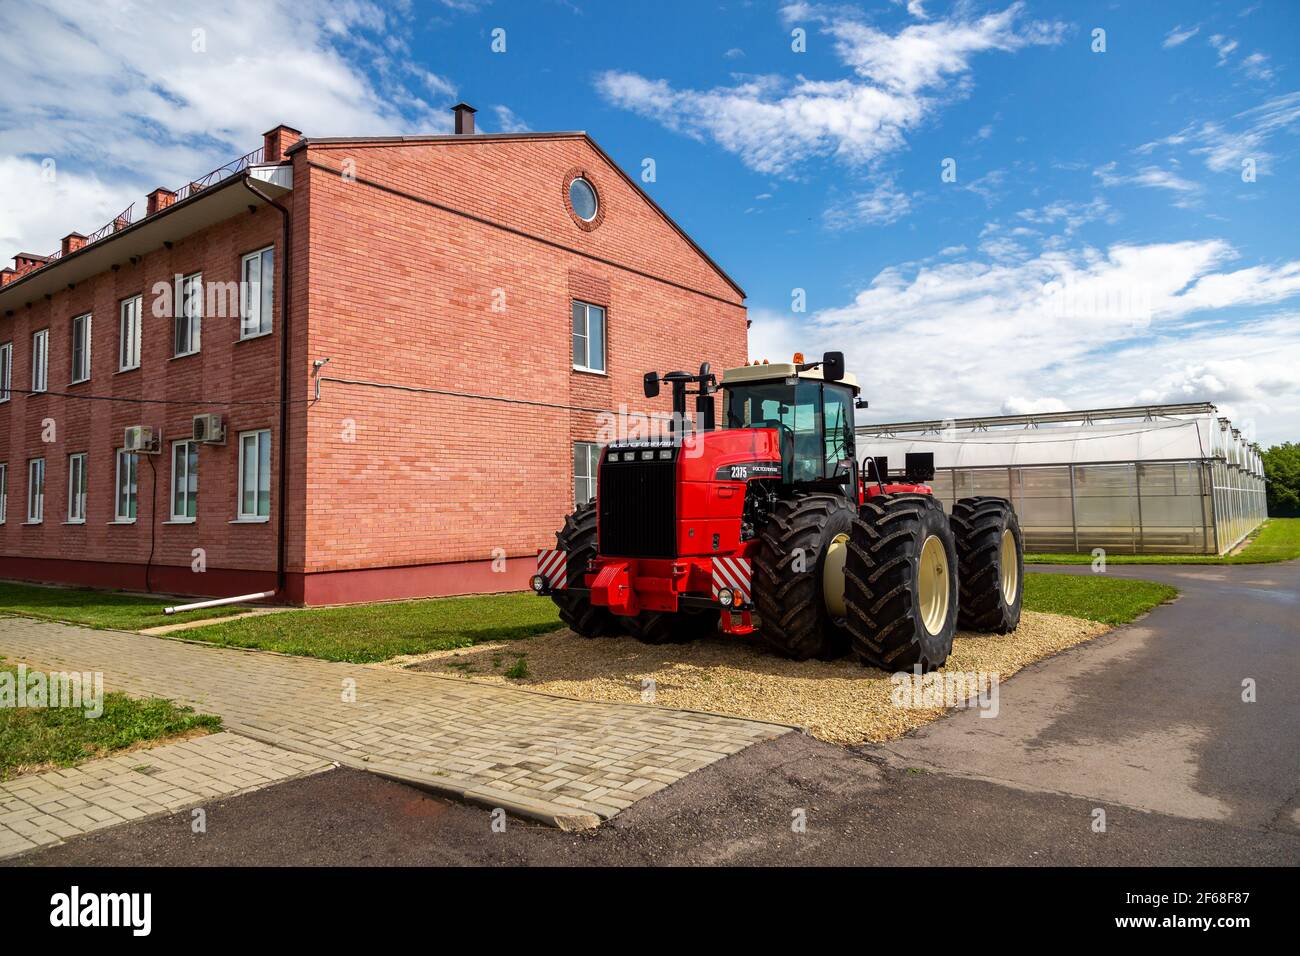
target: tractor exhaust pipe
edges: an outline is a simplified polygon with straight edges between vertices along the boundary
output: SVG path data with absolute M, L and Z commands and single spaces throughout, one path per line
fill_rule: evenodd
M 697 415 L 696 430 L 707 431 L 715 428 L 715 415 L 712 394 L 717 389 L 716 378 L 711 372 L 709 362 L 701 363 L 699 374 L 695 375 L 679 371 L 668 372 L 661 376 L 653 372 L 644 373 L 643 388 L 646 399 L 652 399 L 659 395 L 661 381 L 671 384 L 673 416 L 670 425 L 670 434 L 684 429 L 686 418 L 686 395 L 691 394 L 697 395 L 696 406 Z M 691 392 L 686 391 L 689 384 L 698 384 L 698 390 Z

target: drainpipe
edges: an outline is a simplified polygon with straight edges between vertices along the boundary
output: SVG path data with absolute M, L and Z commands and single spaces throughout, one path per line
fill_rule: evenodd
M 281 213 L 282 222 L 280 366 L 279 465 L 277 523 L 277 591 L 282 597 L 286 595 L 286 543 L 288 419 L 289 391 L 288 373 L 289 369 L 291 254 L 291 223 L 289 210 L 254 186 L 250 179 L 245 176 L 244 183 L 246 188 Z

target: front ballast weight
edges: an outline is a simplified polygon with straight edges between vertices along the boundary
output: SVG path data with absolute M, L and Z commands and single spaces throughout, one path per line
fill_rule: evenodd
M 751 559 L 732 555 L 667 559 L 603 559 L 594 567 L 588 558 L 575 561 L 570 553 L 558 548 L 538 551 L 536 571 L 528 583 L 535 593 L 553 598 L 565 623 L 582 636 L 603 636 L 619 628 L 648 643 L 671 643 L 679 639 L 673 631 L 680 625 L 691 638 L 719 629 L 733 635 L 753 632 L 754 589 Z M 578 536 L 579 551 L 589 551 Z

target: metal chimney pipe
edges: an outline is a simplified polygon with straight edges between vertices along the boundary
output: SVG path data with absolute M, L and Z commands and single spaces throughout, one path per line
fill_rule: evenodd
M 475 126 L 474 115 L 477 110 L 462 101 L 451 108 L 455 117 L 454 132 L 458 135 L 475 134 Z

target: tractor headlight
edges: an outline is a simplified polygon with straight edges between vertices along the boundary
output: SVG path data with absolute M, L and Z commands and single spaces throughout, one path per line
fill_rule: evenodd
M 732 589 L 724 587 L 718 590 L 718 602 L 724 607 L 731 607 L 734 602 L 734 594 Z
M 546 580 L 542 574 L 535 574 L 530 579 L 530 587 L 536 592 L 540 593 L 546 588 Z

